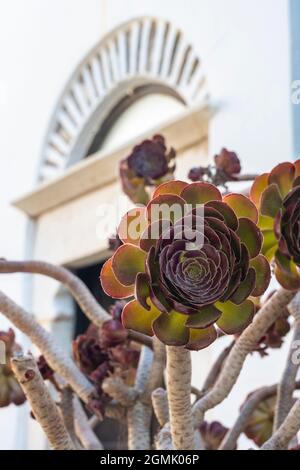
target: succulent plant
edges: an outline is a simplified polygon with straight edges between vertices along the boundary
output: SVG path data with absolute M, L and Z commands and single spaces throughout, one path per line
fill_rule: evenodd
M 15 341 L 15 335 L 13 330 L 9 328 L 8 332 L 0 331 L 0 342 L 4 344 L 5 352 L 5 364 L 0 364 L 0 407 L 5 407 L 11 404 L 19 405 L 23 404 L 26 400 L 25 396 L 17 380 L 14 375 L 12 370 L 10 366 L 10 359 L 14 353 L 20 350 L 19 345 Z
M 200 433 L 205 444 L 205 448 L 208 450 L 218 450 L 219 447 L 229 429 L 225 427 L 218 421 L 213 421 L 209 423 L 207 421 L 203 421 L 199 428 Z
M 285 288 L 290 290 L 294 290 L 300 288 L 300 274 L 299 270 L 300 266 L 300 159 L 294 163 L 286 162 L 278 165 L 269 173 L 265 173 L 255 179 L 251 189 L 250 196 L 259 210 L 260 215 L 259 222 L 264 238 L 263 248 L 263 252 L 269 261 L 274 261 L 275 267 L 275 275 L 279 283 Z
M 54 374 L 54 372 L 52 368 L 50 367 L 45 358 L 42 354 L 38 359 L 37 361 L 37 365 L 40 373 L 41 373 L 43 379 L 46 380 L 50 380 L 53 378 Z
M 180 181 L 171 181 L 160 185 L 154 192 L 146 208 L 139 207 L 128 212 L 121 221 L 118 232 L 123 244 L 103 266 L 100 277 L 104 291 L 113 298 L 125 299 L 134 295 L 134 299 L 126 304 L 121 315 L 124 327 L 152 336 L 154 334 L 167 345 L 184 345 L 189 349 L 200 349 L 206 347 L 216 339 L 217 334 L 214 322 L 226 334 L 235 334 L 241 331 L 251 322 L 254 312 L 254 304 L 247 297 L 261 295 L 269 284 L 270 276 L 269 263 L 261 253 L 262 236 L 257 224 L 258 214 L 255 206 L 247 197 L 237 194 L 230 194 L 223 197 L 216 187 L 208 183 L 187 183 Z M 170 207 L 168 214 L 159 211 Z
M 246 426 L 244 430 L 245 435 L 255 443 L 260 448 L 272 435 L 274 417 L 276 400 L 276 395 L 266 398 L 265 400 L 261 401 L 255 409 L 250 417 Z M 250 394 L 247 398 L 248 398 L 252 395 Z
M 145 140 L 134 147 L 130 155 L 120 162 L 120 176 L 123 190 L 133 202 L 144 204 L 148 202 L 149 196 L 145 186 L 157 186 L 162 182 L 172 178 L 175 167 L 174 161 L 176 153 L 174 149 L 167 150 L 164 137 L 160 135 L 156 135 L 149 139 Z
M 217 170 L 223 171 L 225 173 L 229 176 L 232 176 L 241 172 L 241 166 L 240 161 L 236 153 L 231 151 L 229 151 L 225 148 L 223 148 L 220 152 L 219 154 L 215 155 L 214 159 Z

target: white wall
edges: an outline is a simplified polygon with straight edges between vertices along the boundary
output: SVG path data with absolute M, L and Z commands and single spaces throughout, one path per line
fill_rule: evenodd
M 179 0 L 75 0 L 2 0 L 0 8 L 0 52 L 1 62 L 0 85 L 0 183 L 1 193 L 0 204 L 1 228 L 0 232 L 1 256 L 9 258 L 23 258 L 25 218 L 9 206 L 11 200 L 32 187 L 37 169 L 42 139 L 56 99 L 76 64 L 99 39 L 104 32 L 134 16 L 150 14 L 167 18 L 183 29 L 202 57 L 207 71 L 212 98 L 221 106 L 211 125 L 211 154 L 224 145 L 236 150 L 242 159 L 245 170 L 254 171 L 267 170 L 275 163 L 291 156 L 289 49 L 288 0 Z M 278 378 L 282 365 L 281 353 L 260 361 L 249 358 L 247 369 L 241 377 L 239 391 L 235 391 L 232 398 L 221 405 L 222 416 L 227 424 L 231 422 L 237 410 L 236 404 L 242 401 L 247 391 L 263 380 L 270 383 Z M 0 450 L 25 446 L 26 440 L 17 429 L 15 408 L 0 410 Z M 0 287 L 17 301 L 22 302 L 21 278 L 17 276 L 0 276 Z M 194 361 L 196 381 L 201 375 L 201 356 Z

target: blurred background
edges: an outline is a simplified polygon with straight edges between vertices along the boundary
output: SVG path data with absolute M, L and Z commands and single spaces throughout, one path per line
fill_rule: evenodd
M 0 7 L 0 189 L 0 256 L 10 259 L 41 258 L 70 267 L 79 274 L 105 306 L 109 300 L 100 291 L 97 278 L 101 264 L 108 255 L 106 241 L 97 228 L 97 205 L 102 202 L 116 200 L 120 191 L 116 179 L 119 160 L 130 145 L 155 131 L 164 130 L 169 144 L 179 150 L 178 176 L 185 178 L 190 167 L 206 162 L 224 146 L 238 152 L 245 173 L 259 173 L 284 160 L 293 160 L 300 152 L 300 116 L 297 92 L 300 84 L 300 40 L 300 1 L 293 0 L 137 0 L 2 0 Z M 35 314 L 45 326 L 54 332 L 65 347 L 85 327 L 81 314 L 63 289 L 51 282 L 22 275 L 0 276 L 0 289 Z M 213 411 L 212 416 L 230 426 L 248 392 L 263 384 L 276 383 L 281 373 L 284 355 L 282 350 L 272 350 L 270 356 L 260 359 L 255 353 L 249 358 L 232 396 Z M 17 408 L 12 405 L 0 410 L 0 449 L 44 448 L 46 444 L 37 426 L 29 416 L 27 405 Z M 193 383 L 200 385 L 210 364 L 229 339 L 220 340 L 207 350 L 193 354 Z M 7 328 L 7 324 L 0 315 L 0 329 Z M 90 155 L 97 166 L 88 167 Z M 24 338 L 17 336 L 20 342 L 29 347 Z

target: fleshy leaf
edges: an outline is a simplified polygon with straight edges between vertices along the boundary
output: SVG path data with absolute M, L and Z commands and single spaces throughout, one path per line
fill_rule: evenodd
M 112 257 L 112 268 L 116 277 L 123 285 L 128 286 L 134 284 L 136 276 L 139 272 L 145 272 L 145 267 L 146 253 L 139 248 L 133 245 L 126 244 L 119 247 Z
M 275 218 L 278 212 L 282 205 L 282 199 L 277 185 L 276 184 L 272 184 L 266 188 L 261 197 L 260 210 L 263 215 Z
M 171 194 L 180 195 L 183 190 L 188 184 L 188 183 L 178 180 L 174 180 L 172 181 L 168 181 L 158 186 L 155 190 L 152 196 L 152 199 L 155 198 L 160 195 L 167 194 Z
M 238 218 L 242 217 L 247 218 L 251 220 L 256 224 L 258 220 L 258 213 L 256 208 L 253 202 L 247 197 L 241 194 L 232 193 L 227 195 L 222 200 L 227 203 L 233 210 Z
M 299 177 L 300 175 L 300 159 L 298 159 L 298 160 L 294 162 L 295 172 L 295 178 Z
M 278 250 L 276 251 L 275 258 L 276 262 L 275 273 L 276 278 L 281 285 L 283 287 L 288 290 L 295 290 L 300 288 L 300 274 L 295 264 Z
M 259 226 L 261 230 L 274 230 L 274 219 L 268 216 L 265 216 L 261 214 L 259 216 L 258 226 Z
M 210 201 L 205 206 L 207 207 L 211 207 L 217 210 L 224 218 L 226 225 L 235 231 L 237 229 L 238 225 L 238 221 L 237 217 L 235 213 L 231 207 L 225 203 L 220 201 Z
M 238 288 L 230 298 L 230 301 L 238 305 L 242 304 L 252 293 L 255 286 L 256 276 L 256 272 L 254 269 L 250 268 L 246 277 L 244 281 L 240 284 Z
M 120 283 L 116 278 L 114 273 L 112 269 L 112 257 L 107 261 L 106 261 L 102 268 L 100 276 L 100 281 L 103 289 L 106 294 L 111 297 L 119 299 L 124 298 L 128 298 L 134 294 L 134 285 L 129 286 L 125 286 Z
M 273 169 L 269 175 L 269 184 L 276 184 L 283 199 L 292 187 L 293 182 L 295 174 L 295 167 L 291 162 L 285 162 L 278 165 Z
M 256 274 L 256 279 L 255 288 L 252 293 L 252 296 L 257 297 L 263 294 L 266 290 L 270 282 L 271 274 L 270 265 L 266 257 L 260 254 L 255 258 L 250 261 L 250 266 L 255 270 Z
M 145 309 L 150 310 L 150 303 L 146 301 L 148 300 L 150 296 L 150 281 L 148 275 L 145 273 L 141 273 L 141 272 L 137 274 L 135 284 L 135 296 L 136 298 L 139 302 Z
M 217 338 L 217 334 L 216 330 L 213 325 L 208 328 L 202 329 L 192 329 L 192 327 L 189 331 L 189 340 L 186 346 L 187 349 L 191 350 L 195 350 L 195 351 L 203 349 L 207 347 L 214 342 Z
M 124 217 L 122 217 L 118 230 L 118 234 L 121 240 L 125 243 L 130 243 L 135 245 L 139 245 L 139 239 L 144 230 L 147 226 L 147 222 L 145 210 L 145 207 L 136 207 L 127 212 Z
M 133 300 L 127 303 L 123 309 L 122 316 L 122 323 L 125 328 L 133 330 L 144 334 L 149 336 L 153 336 L 152 323 L 162 314 L 151 304 L 150 310 L 147 310 L 142 307 L 137 300 Z
M 275 252 L 277 249 L 278 245 L 278 241 L 275 235 L 274 230 L 267 230 L 262 232 L 263 234 L 263 247 L 262 251 L 263 253 L 270 262 L 274 256 Z
M 220 191 L 213 185 L 209 183 L 203 182 L 196 182 L 188 185 L 181 193 L 181 197 L 189 204 L 195 205 L 198 204 L 203 204 L 210 201 L 215 200 L 222 201 L 222 197 Z
M 173 310 L 169 313 L 163 313 L 154 321 L 153 326 L 153 330 L 158 339 L 165 344 L 173 346 L 183 346 L 188 342 L 189 338 L 189 329 L 185 326 L 186 316 L 177 312 Z
M 161 219 L 170 220 L 172 221 L 172 223 L 180 219 L 184 216 L 185 205 L 185 201 L 180 196 L 176 195 L 167 194 L 163 194 L 152 199 L 147 206 L 147 216 L 150 223 L 154 222 Z
M 239 333 L 245 329 L 251 322 L 254 314 L 254 304 L 249 300 L 247 300 L 240 305 L 236 305 L 229 301 L 224 303 L 218 302 L 216 304 L 217 308 L 221 310 L 222 314 L 220 318 L 217 322 L 218 327 L 226 334 L 234 334 Z
M 220 317 L 221 313 L 214 305 L 209 305 L 211 306 L 204 307 L 197 313 L 188 316 L 188 318 L 185 324 L 188 327 L 199 329 L 206 328 L 216 322 L 216 320 Z
M 237 233 L 241 240 L 247 247 L 251 258 L 256 257 L 259 253 L 261 249 L 262 245 L 262 235 L 260 230 L 255 223 L 253 223 L 250 219 L 246 218 L 239 218 L 239 225 L 238 229 L 236 233 Z
M 265 173 L 256 177 L 252 185 L 250 192 L 250 197 L 257 207 L 259 207 L 260 200 L 262 193 L 266 188 L 268 185 L 268 181 L 269 173 Z

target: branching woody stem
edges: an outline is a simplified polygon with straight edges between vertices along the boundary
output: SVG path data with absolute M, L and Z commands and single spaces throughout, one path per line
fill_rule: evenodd
M 0 290 L 0 312 L 30 339 L 39 349 L 44 356 L 51 368 L 65 379 L 66 381 L 79 396 L 83 401 L 88 402 L 91 397 L 95 394 L 94 388 L 88 380 L 79 370 L 70 357 L 66 355 L 62 349 L 56 344 L 52 335 L 48 332 L 37 322 L 33 316 L 29 314 L 4 294 Z
M 54 450 L 76 450 L 69 435 L 56 405 L 52 399 L 48 390 L 43 380 L 36 364 L 32 356 L 23 356 L 12 357 L 11 365 L 14 372 L 31 406 L 34 415 L 44 431 L 48 439 L 51 446 Z
M 295 351 L 295 345 L 300 344 L 300 294 L 298 293 L 289 305 L 289 309 L 294 318 L 293 330 L 294 330 L 286 363 L 278 389 L 277 401 L 275 409 L 274 428 L 274 433 L 283 422 L 293 405 L 293 396 L 296 378 L 299 367 L 298 361 L 294 361 L 293 358 Z
M 169 421 L 169 416 L 168 401 L 166 389 L 158 388 L 152 392 L 152 402 L 155 415 L 159 423 L 162 427 Z
M 85 412 L 81 404 L 79 399 L 75 396 L 73 399 L 74 412 L 75 418 L 75 428 L 76 434 L 84 448 L 88 450 L 103 450 L 103 446 L 97 437 L 93 430 Z
M 238 339 L 231 351 L 213 388 L 201 399 L 193 407 L 195 426 L 197 426 L 203 421 L 205 412 L 210 409 L 216 406 L 226 398 L 235 384 L 238 378 L 247 355 L 254 349 L 258 342 L 265 332 L 281 313 L 283 308 L 287 306 L 295 295 L 295 292 L 291 292 L 284 289 L 280 288 L 263 306 L 255 316 L 253 321 L 244 331 Z
M 254 392 L 247 400 L 243 406 L 239 415 L 237 419 L 232 428 L 228 431 L 223 440 L 218 450 L 231 450 L 235 449 L 237 442 L 238 438 L 245 428 L 253 412 L 257 407 L 262 400 L 266 399 L 275 394 L 277 389 L 277 385 L 272 385 L 274 386 L 264 387 Z
M 193 424 L 191 402 L 191 359 L 190 352 L 186 349 L 181 347 L 167 346 L 167 385 L 172 441 L 174 449 L 179 450 L 191 450 L 195 449 L 194 433 Z
M 104 321 L 110 319 L 109 315 L 99 304 L 86 286 L 79 278 L 63 267 L 53 265 L 49 263 L 41 261 L 14 261 L 0 260 L 0 273 L 13 273 L 20 272 L 38 274 L 50 277 L 63 284 L 70 292 L 86 316 L 96 325 L 101 326 Z
M 133 388 L 126 385 L 120 377 L 115 377 L 111 376 L 113 377 L 108 377 L 103 381 L 102 388 L 104 392 L 114 399 L 124 407 L 128 407 L 132 405 L 136 399 L 138 395 L 138 391 Z
M 78 304 L 85 315 L 89 318 L 91 322 L 98 326 L 102 325 L 104 321 L 109 320 L 110 316 L 97 301 L 85 284 L 79 278 L 64 267 L 58 266 L 42 261 L 9 261 L 1 258 L 0 263 L 0 273 L 21 273 L 19 272 L 44 275 L 51 278 L 63 284 L 70 292 Z M 142 344 L 145 344 L 150 347 L 152 346 L 152 339 L 140 333 L 130 331 L 129 336 L 131 339 Z
M 273 435 L 261 448 L 263 450 L 284 450 L 288 448 L 288 444 L 292 439 L 296 435 L 300 428 L 300 399 L 298 399 L 292 408 L 283 422 L 278 429 Z
M 151 448 L 151 442 L 150 427 L 152 411 L 150 407 L 139 399 L 137 399 L 133 406 L 128 409 L 127 417 L 128 431 L 128 446 L 129 450 L 147 450 Z M 153 354 L 151 350 L 145 346 L 143 346 L 137 371 L 136 375 L 135 388 L 138 392 L 140 396 L 145 392 L 151 371 L 153 360 Z
M 202 388 L 202 392 L 205 393 L 210 389 L 212 388 L 216 381 L 219 375 L 225 360 L 228 356 L 236 341 L 232 341 L 229 346 L 226 347 L 219 355 L 216 359 L 206 379 Z

